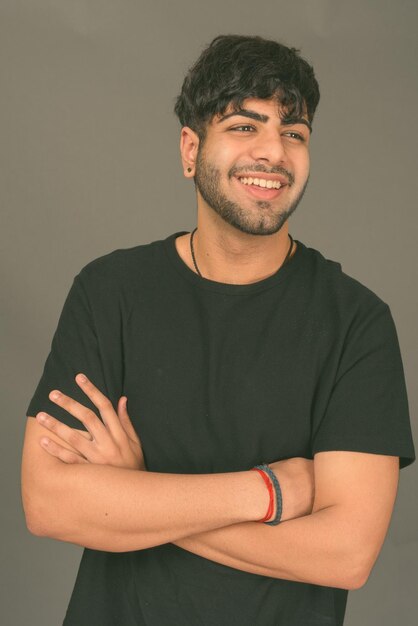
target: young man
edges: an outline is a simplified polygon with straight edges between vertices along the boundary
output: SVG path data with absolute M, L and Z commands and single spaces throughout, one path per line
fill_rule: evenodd
M 342 272 L 341 266 L 289 236 L 288 219 L 302 198 L 309 177 L 309 140 L 320 91 L 311 66 L 293 49 L 257 37 L 219 36 L 210 44 L 186 76 L 175 110 L 182 125 L 180 147 L 185 176 L 195 180 L 198 207 L 197 226 L 192 233 L 181 231 L 160 241 L 113 252 L 89 263 L 75 278 L 62 312 L 43 374 L 29 406 L 22 470 L 22 493 L 28 528 L 35 534 L 86 546 L 64 625 L 229 626 L 341 626 L 344 616 L 348 590 L 364 586 L 384 541 L 396 497 L 399 470 L 415 460 L 399 346 L 390 309 L 376 294 Z M 264 477 L 252 467 L 266 463 Z M 280 492 L 282 499 L 281 524 L 270 524 L 280 515 Z

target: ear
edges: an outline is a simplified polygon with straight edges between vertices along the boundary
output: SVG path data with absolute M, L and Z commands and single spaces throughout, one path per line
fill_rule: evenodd
M 199 143 L 199 138 L 196 132 L 189 127 L 186 126 L 181 129 L 180 144 L 180 149 L 183 169 L 185 177 L 189 178 L 193 178 L 195 174 L 195 165 Z M 191 171 L 187 171 L 189 167 Z

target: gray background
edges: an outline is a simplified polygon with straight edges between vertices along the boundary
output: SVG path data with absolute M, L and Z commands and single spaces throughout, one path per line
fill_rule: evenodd
M 417 433 L 417 251 L 417 118 L 418 100 L 416 76 L 418 4 L 414 1 L 355 0 L 350 2 L 314 0 L 264 2 L 213 0 L 204 3 L 192 0 L 142 2 L 131 0 L 0 0 L 1 139 L 0 143 L 1 213 L 2 332 L 4 398 L 1 425 L 2 493 L 1 624 L 46 626 L 62 624 L 83 549 L 72 545 L 35 537 L 26 530 L 20 498 L 20 461 L 27 405 L 39 379 L 65 297 L 75 274 L 90 260 L 108 252 L 162 238 L 177 230 L 191 230 L 195 224 L 194 184 L 183 179 L 178 149 L 180 127 L 172 109 L 185 72 L 215 35 L 222 33 L 259 34 L 298 47 L 314 67 L 323 94 L 314 124 L 311 179 L 304 200 L 290 221 L 291 235 L 342 264 L 344 271 L 367 285 L 390 305 L 398 330 L 408 387 L 413 431 Z M 345 626 L 415 625 L 417 609 L 418 504 L 416 463 L 402 472 L 396 507 L 384 547 L 365 587 L 349 594 Z

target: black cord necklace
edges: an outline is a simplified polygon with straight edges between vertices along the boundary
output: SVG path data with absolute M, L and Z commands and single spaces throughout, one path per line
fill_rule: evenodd
M 197 264 L 194 251 L 193 243 L 193 239 L 194 235 L 197 230 L 197 226 L 192 232 L 191 234 L 190 241 L 190 246 L 191 254 L 196 271 L 201 278 L 203 276 L 202 275 L 197 265 Z M 293 244 L 294 240 L 290 234 L 287 235 L 290 239 L 290 245 L 288 251 L 284 260 L 281 266 L 279 267 L 283 267 L 289 259 L 290 257 L 291 252 L 293 248 Z

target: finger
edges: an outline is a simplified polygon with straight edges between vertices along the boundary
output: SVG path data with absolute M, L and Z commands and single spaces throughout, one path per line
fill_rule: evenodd
M 57 443 L 51 439 L 44 437 L 40 439 L 40 443 L 45 450 L 51 455 L 57 458 L 66 463 L 71 464 L 84 464 L 89 462 L 82 456 L 75 453 L 65 448 Z
M 127 435 L 133 440 L 140 444 L 140 441 L 131 421 L 127 409 L 127 400 L 126 396 L 122 396 L 119 400 L 118 407 L 118 413 L 120 421 Z
M 99 410 L 102 418 L 105 425 L 115 437 L 121 434 L 122 428 L 119 419 L 109 398 L 102 393 L 84 374 L 80 373 L 75 378 L 77 383 L 93 403 Z
M 82 434 L 80 431 L 69 427 L 47 413 L 41 412 L 36 415 L 36 420 L 46 429 L 57 436 L 61 440 L 69 444 L 76 452 L 81 454 L 85 457 L 88 458 L 90 448 L 92 442 L 89 433 Z
M 94 412 L 85 406 L 68 396 L 57 390 L 52 390 L 49 395 L 49 399 L 59 406 L 63 408 L 82 423 L 86 428 L 94 440 L 100 441 L 107 436 L 106 428 L 102 422 Z

